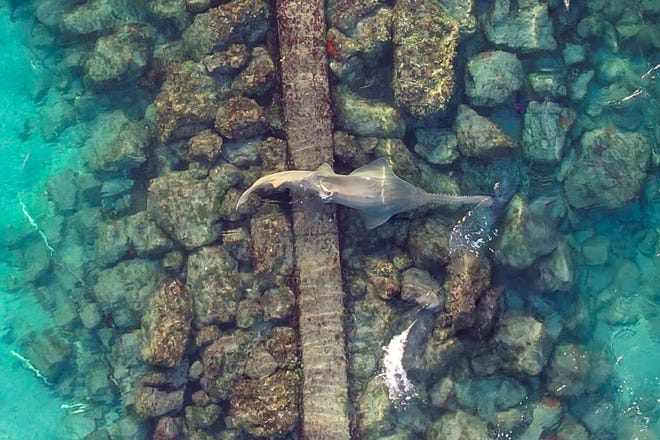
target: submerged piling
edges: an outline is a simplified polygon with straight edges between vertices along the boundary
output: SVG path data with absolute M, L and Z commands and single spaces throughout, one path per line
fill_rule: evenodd
M 343 324 L 344 320 L 343 294 L 335 206 L 327 205 L 320 210 L 308 210 L 294 206 L 293 216 L 296 268 L 299 281 L 297 295 L 303 374 L 302 405 L 302 438 L 311 440 L 326 439 L 340 440 L 350 438 L 348 407 L 347 374 Z M 332 165 L 333 155 L 332 124 L 326 53 L 325 20 L 322 0 L 277 0 L 277 11 L 284 115 L 290 162 L 294 169 L 313 170 L 325 162 Z

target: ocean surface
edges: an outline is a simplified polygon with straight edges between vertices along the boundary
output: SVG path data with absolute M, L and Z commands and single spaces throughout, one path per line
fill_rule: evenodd
M 61 280 L 48 280 L 50 272 L 38 273 L 40 289 L 33 291 L 14 284 L 15 279 L 44 265 L 51 258 L 67 270 L 75 265 L 77 256 L 57 254 L 63 248 L 49 238 L 52 225 L 57 223 L 55 209 L 45 194 L 49 178 L 66 170 L 86 171 L 81 152 L 87 133 L 85 124 L 74 124 L 53 139 L 43 139 L 41 113 L 44 105 L 54 106 L 58 97 L 51 94 L 46 98 L 39 95 L 43 83 L 53 76 L 43 54 L 32 47 L 30 22 L 12 17 L 9 5 L 3 1 L 0 5 L 0 219 L 0 322 L 0 440 L 83 439 L 101 420 L 111 424 L 121 411 L 110 398 L 104 405 L 86 399 L 77 391 L 54 386 L 31 362 L 24 349 L 26 340 L 42 337 L 65 322 L 57 290 Z M 516 273 L 498 273 L 507 288 L 507 302 L 511 308 L 529 309 L 550 323 L 580 302 L 584 306 L 583 317 L 593 321 L 580 336 L 580 345 L 604 354 L 612 371 L 612 380 L 589 400 L 574 402 L 573 411 L 584 414 L 595 405 L 629 429 L 620 431 L 619 438 L 658 438 L 660 426 L 660 175 L 657 164 L 654 172 L 648 174 L 643 198 L 616 209 L 583 210 L 575 214 L 572 222 L 561 231 L 578 250 L 584 241 L 596 235 L 610 244 L 607 260 L 603 265 L 574 267 L 577 279 L 574 296 L 565 292 L 530 300 Z M 660 60 L 623 47 L 620 52 L 631 64 L 639 80 L 640 93 L 626 102 L 621 97 L 601 114 L 602 119 L 615 116 L 639 121 L 640 130 L 660 121 L 660 70 L 652 71 Z M 75 335 L 58 332 L 56 337 L 72 338 L 75 342 Z M 74 345 L 83 352 L 90 347 L 87 343 Z M 88 352 L 93 356 L 104 349 L 100 346 Z M 503 432 L 496 438 L 510 438 Z M 656 156 L 660 150 L 656 144 L 654 149 Z M 70 78 L 74 84 L 81 78 Z

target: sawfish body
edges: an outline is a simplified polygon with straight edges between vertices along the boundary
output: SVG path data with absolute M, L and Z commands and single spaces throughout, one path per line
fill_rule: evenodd
M 250 194 L 257 190 L 271 188 L 275 189 L 280 188 L 292 190 L 296 197 L 303 196 L 317 196 L 325 203 L 335 203 L 355 209 L 359 212 L 367 228 L 372 229 L 384 223 L 393 215 L 410 210 L 429 203 L 458 204 L 468 204 L 491 203 L 490 196 L 457 196 L 429 193 L 411 184 L 396 176 L 385 159 L 380 158 L 346 175 L 336 174 L 329 165 L 324 164 L 315 171 L 284 171 L 265 176 L 259 179 L 241 195 L 237 204 L 237 208 L 246 201 Z

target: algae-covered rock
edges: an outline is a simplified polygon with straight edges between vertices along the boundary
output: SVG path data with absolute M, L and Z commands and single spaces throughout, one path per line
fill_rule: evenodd
M 460 105 L 458 111 L 455 123 L 456 136 L 458 143 L 458 147 L 462 155 L 466 157 L 473 157 L 486 158 L 505 155 L 511 153 L 515 146 L 513 139 L 502 131 L 499 127 L 485 117 L 479 115 L 476 111 L 465 105 Z
M 237 92 L 251 97 L 255 97 L 264 94 L 271 90 L 275 83 L 277 73 L 275 65 L 267 49 L 263 47 L 255 47 L 252 51 L 250 60 L 248 65 L 237 75 L 232 84 L 232 89 Z
M 244 374 L 247 357 L 252 348 L 258 343 L 260 338 L 253 334 L 240 331 L 236 331 L 219 337 L 211 344 L 202 351 L 203 372 L 200 382 L 201 389 L 206 392 L 212 401 L 217 403 L 228 399 L 233 386 L 237 378 Z
M 423 220 L 421 224 L 412 229 L 408 242 L 411 254 L 416 266 L 421 268 L 435 270 L 446 265 L 449 260 L 449 226 L 434 217 L 429 217 Z
M 612 127 L 597 129 L 584 133 L 581 139 L 581 150 L 576 160 L 572 163 L 564 183 L 564 187 L 567 199 L 571 205 L 577 208 L 594 207 L 618 208 L 639 195 L 646 176 L 651 150 L 649 143 L 641 133 L 620 131 Z
M 525 315 L 518 311 L 505 312 L 494 336 L 493 341 L 497 348 L 499 354 L 505 363 L 501 367 L 506 371 L 516 374 L 530 375 L 532 376 L 540 374 L 545 366 L 551 349 L 551 341 L 544 328 L 543 324 L 529 315 Z
M 464 252 L 457 255 L 452 255 L 448 270 L 448 277 L 446 282 L 447 296 L 446 308 L 451 317 L 454 329 L 460 330 L 472 327 L 476 321 L 476 311 L 477 301 L 483 292 L 490 286 L 491 266 L 489 260 L 483 255 L 470 252 Z
M 203 65 L 188 61 L 173 66 L 167 70 L 166 78 L 155 100 L 156 120 L 155 119 L 157 137 L 161 143 L 166 143 L 172 140 L 187 138 L 206 128 L 212 127 L 218 107 L 217 98 L 217 87 L 215 81 L 207 72 Z
M 361 438 L 370 439 L 381 438 L 385 433 L 390 432 L 392 427 L 389 415 L 392 406 L 390 402 L 388 389 L 383 381 L 380 377 L 376 376 L 371 378 L 357 400 L 357 428 L 360 434 Z
M 478 54 L 469 59 L 466 67 L 465 86 L 465 91 L 472 104 L 479 106 L 493 106 L 505 102 L 514 91 L 522 88 L 523 78 L 522 65 L 515 54 L 502 51 L 490 51 Z
M 235 427 L 253 436 L 261 438 L 280 438 L 296 429 L 299 423 L 299 412 L 298 408 L 299 394 L 299 375 L 293 371 L 282 370 L 261 379 L 239 379 L 231 390 L 229 413 L 232 423 Z
M 98 38 L 93 50 L 84 65 L 85 71 L 84 81 L 93 89 L 106 90 L 137 79 L 144 73 L 150 61 L 153 49 L 152 36 L 153 29 L 134 25 L 121 27 L 116 33 Z
M 268 320 L 281 321 L 290 318 L 295 308 L 295 297 L 291 289 L 285 286 L 282 286 L 266 290 L 263 294 L 260 300 L 264 314 L 264 319 Z
M 246 97 L 238 97 L 236 98 L 230 98 L 227 102 L 220 106 L 215 118 L 215 126 L 220 134 L 228 139 L 237 140 L 245 139 L 258 136 L 263 134 L 267 127 L 267 121 L 262 108 L 256 101 Z
M 423 128 L 415 130 L 415 136 L 417 141 L 414 147 L 416 153 L 423 157 L 432 164 L 450 164 L 458 158 L 458 143 L 456 135 L 452 131 L 432 128 Z
M 194 161 L 213 163 L 219 158 L 223 143 L 222 137 L 212 130 L 208 129 L 200 132 L 196 135 L 189 139 L 187 144 L 188 148 L 188 157 Z
M 293 271 L 293 237 L 288 220 L 280 210 L 262 210 L 253 216 L 250 229 L 253 241 L 252 257 L 255 277 L 265 286 L 274 287 L 283 285 Z
M 243 292 L 238 272 L 238 264 L 221 245 L 207 247 L 203 247 L 190 255 L 188 259 L 187 270 L 187 288 L 193 299 L 195 314 L 195 321 L 197 325 L 202 325 L 214 323 L 231 323 L 235 318 L 237 304 Z
M 262 0 L 234 0 L 197 15 L 192 24 L 183 32 L 183 40 L 186 47 L 193 57 L 198 60 L 214 51 L 225 48 L 234 43 L 242 43 L 253 44 L 264 36 L 268 28 L 269 8 Z
M 132 120 L 119 109 L 108 113 L 103 113 L 96 118 L 89 138 L 85 143 L 85 157 L 91 169 L 97 173 L 115 173 L 139 167 L 146 161 L 145 151 L 150 139 L 150 133 L 144 122 Z
M 149 187 L 147 199 L 147 210 L 155 222 L 171 237 L 189 249 L 195 248 L 212 242 L 218 238 L 221 228 L 218 222 L 218 208 L 233 178 L 226 182 L 210 178 L 198 180 L 192 171 L 172 172 L 151 180 Z
M 251 58 L 250 49 L 244 44 L 237 43 L 229 45 L 225 50 L 214 52 L 202 58 L 201 63 L 206 69 L 210 73 L 214 75 L 234 74 L 247 65 Z
M 395 100 L 398 106 L 417 118 L 422 118 L 445 111 L 454 91 L 454 62 L 459 34 L 459 26 L 438 4 L 430 0 L 400 0 L 394 5 L 392 27 L 394 50 L 394 76 L 392 82 Z
M 385 103 L 365 99 L 354 94 L 346 88 L 339 88 L 334 95 L 338 121 L 338 125 L 349 132 L 362 136 L 373 136 L 383 138 L 402 138 L 405 133 L 405 122 L 397 109 Z
M 433 424 L 427 433 L 426 438 L 430 440 L 452 440 L 457 439 L 486 440 L 490 439 L 486 422 L 481 419 L 462 410 L 445 414 Z
M 575 119 L 575 111 L 570 108 L 561 107 L 555 103 L 547 101 L 543 102 L 532 101 L 528 105 L 524 117 L 523 140 L 522 144 L 524 157 L 528 160 L 536 163 L 555 164 L 561 160 L 566 141 L 567 135 Z
M 552 22 L 548 16 L 548 3 L 537 0 L 520 0 L 516 2 L 509 0 L 495 0 L 485 20 L 484 29 L 486 36 L 492 44 L 523 53 L 555 50 L 557 45 L 554 39 Z
M 191 328 L 191 322 L 193 315 L 192 299 L 184 285 L 174 279 L 168 279 L 162 281 L 149 301 L 142 319 L 142 326 L 145 332 L 145 345 L 142 353 L 144 360 L 153 365 L 170 368 L 178 366 L 183 358 Z

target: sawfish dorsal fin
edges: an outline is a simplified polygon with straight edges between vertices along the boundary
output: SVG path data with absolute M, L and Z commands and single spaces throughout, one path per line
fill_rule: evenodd
M 370 163 L 359 168 L 350 173 L 351 176 L 359 176 L 367 178 L 378 178 L 380 179 L 390 177 L 396 177 L 389 164 L 385 158 L 380 157 Z
M 317 174 L 322 176 L 333 175 L 335 174 L 331 166 L 327 163 L 324 163 L 321 165 L 315 170 Z

